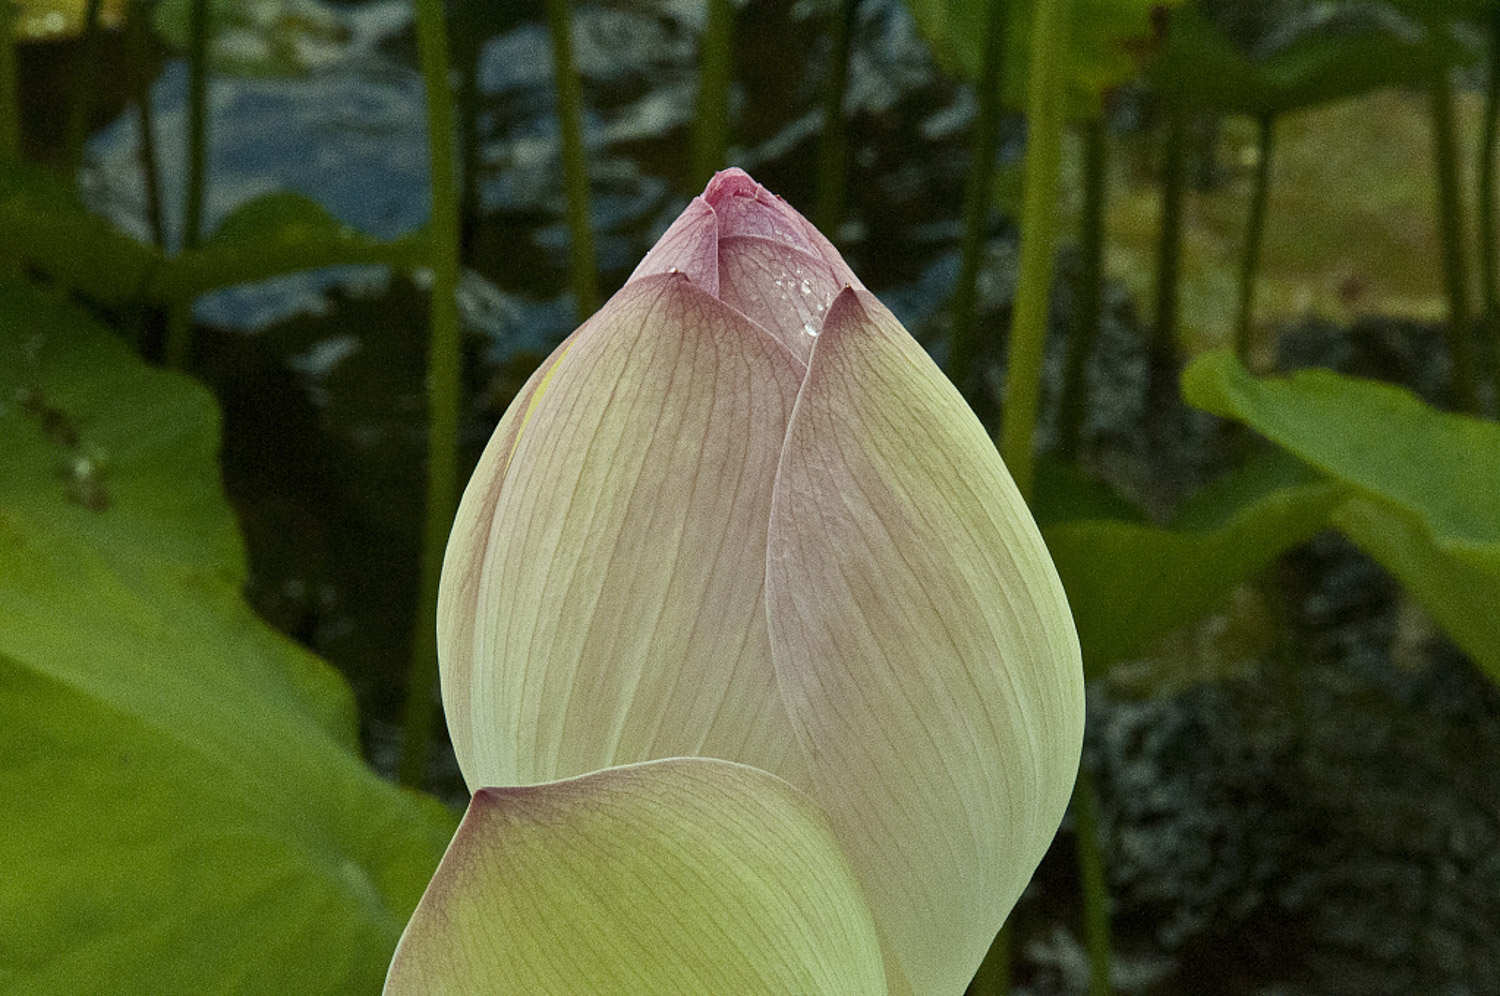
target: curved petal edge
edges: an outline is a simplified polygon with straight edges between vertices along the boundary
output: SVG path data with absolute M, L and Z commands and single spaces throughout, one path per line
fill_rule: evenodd
M 699 758 L 678 758 L 614 768 L 536 787 L 484 789 L 476 794 L 448 851 L 401 939 L 387 977 L 386 994 L 482 993 L 575 994 L 745 993 L 874 994 L 886 992 L 877 932 L 856 880 L 817 805 L 780 778 L 742 764 Z

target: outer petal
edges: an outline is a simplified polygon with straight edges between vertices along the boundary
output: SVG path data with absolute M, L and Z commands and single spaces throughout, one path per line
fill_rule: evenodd
M 458 508 L 445 552 L 439 591 L 436 624 L 437 640 L 443 663 L 441 690 L 450 736 L 461 771 L 472 767 L 473 719 L 469 682 L 457 678 L 468 673 L 474 662 L 470 656 L 474 638 L 475 613 L 482 574 L 489 557 L 490 528 L 503 483 L 520 430 L 556 364 L 587 327 L 587 323 L 568 337 L 532 374 L 506 410 L 479 459 Z
M 469 740 L 459 753 L 470 788 L 546 781 L 634 761 L 690 754 L 743 760 L 805 785 L 804 768 L 776 689 L 764 612 L 765 543 L 775 469 L 802 372 L 795 360 L 765 331 L 692 285 L 684 276 L 668 274 L 634 280 L 598 314 L 555 367 L 520 434 L 493 509 L 473 609 L 477 623 L 467 634 L 456 626 L 440 646 L 444 685 L 465 685 L 444 701 L 470 710 L 470 720 L 450 714 L 450 729 Z
M 961 993 L 1052 838 L 1065 809 L 1077 768 L 1083 724 L 1083 682 L 1078 644 L 1060 583 L 1025 506 L 983 429 L 942 374 L 881 304 L 867 293 L 849 290 L 832 305 L 793 418 L 777 481 L 768 552 L 768 613 L 776 672 L 793 721 L 813 763 L 812 784 L 858 872 L 883 933 L 916 993 Z
M 531 788 L 483 789 L 475 795 L 461 826 L 399 944 L 387 980 L 386 993 L 665 994 L 877 994 L 885 991 L 881 951 L 868 907 L 821 811 L 792 786 L 756 768 L 699 758 L 683 758 L 619 768 Z

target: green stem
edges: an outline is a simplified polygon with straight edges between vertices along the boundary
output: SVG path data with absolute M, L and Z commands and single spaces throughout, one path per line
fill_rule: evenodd
M 189 22 L 188 71 L 188 124 L 187 179 L 182 247 L 188 249 L 197 247 L 201 242 L 206 182 L 206 161 L 208 134 L 207 91 L 208 75 L 207 56 L 209 29 L 209 0 L 191 0 Z
M 198 247 L 201 243 L 206 183 L 206 160 L 208 133 L 207 97 L 209 16 L 209 0 L 192 0 L 189 13 L 187 175 L 181 248 L 185 251 Z M 164 361 L 170 368 L 183 369 L 190 363 L 192 351 L 192 301 L 173 306 L 168 313 Z
M 997 148 L 1007 16 L 1007 0 L 988 0 L 986 7 L 985 43 L 976 93 L 978 109 L 971 139 L 971 155 L 963 211 L 963 232 L 960 250 L 960 269 L 954 293 L 952 343 L 949 367 L 949 376 L 960 390 L 968 394 L 974 390 L 975 360 L 978 352 L 977 309 L 977 278 L 984 262 L 985 232 L 991 205 L 991 194 Z
M 1082 251 L 1080 282 L 1074 335 L 1068 351 L 1060 404 L 1060 449 L 1069 459 L 1076 459 L 1087 405 L 1087 366 L 1101 327 L 1104 266 L 1104 217 L 1107 194 L 1107 130 L 1101 117 L 1088 121 L 1084 129 L 1084 198 L 1082 224 Z
M 126 28 L 129 53 L 129 73 L 133 101 L 136 105 L 139 136 L 138 156 L 144 184 L 147 217 L 153 240 L 158 247 L 165 246 L 166 240 L 163 204 L 155 143 L 154 118 L 147 67 L 149 62 L 150 40 L 148 19 L 149 9 L 144 0 L 136 0 L 128 11 Z
M 1162 196 L 1155 280 L 1154 332 L 1151 345 L 1150 368 L 1148 378 L 1148 397 L 1155 402 L 1166 390 L 1161 378 L 1169 373 L 1177 351 L 1177 328 L 1181 250 L 1183 231 L 1187 149 L 1186 136 L 1187 114 L 1173 101 L 1168 108 L 1167 132 L 1162 169 Z
M 1268 203 L 1271 172 L 1271 162 L 1274 151 L 1275 117 L 1268 113 L 1259 118 L 1258 155 L 1241 263 L 1235 347 L 1236 354 L 1242 364 L 1249 365 L 1253 324 L 1254 294 L 1258 279 Z
M 997 934 L 967 990 L 967 996 L 1005 996 L 1011 989 L 1010 927 L 1008 923 Z
M 70 95 L 64 149 L 64 175 L 72 179 L 82 161 L 83 149 L 87 137 L 91 100 L 96 84 L 96 69 L 98 62 L 98 42 L 102 0 L 87 0 L 82 34 L 70 68 L 72 90 Z
M 481 211 L 479 190 L 480 154 L 478 126 L 479 106 L 478 77 L 483 35 L 477 21 L 477 0 L 460 0 L 457 7 L 459 37 L 455 39 L 455 57 L 460 66 L 459 86 L 456 98 L 458 118 L 460 157 L 460 190 L 461 260 L 472 261 L 476 249 L 477 230 Z
M 418 607 L 406 693 L 403 749 L 399 764 L 399 779 L 406 785 L 419 785 L 425 771 L 435 714 L 434 697 L 438 676 L 435 636 L 436 603 L 442 560 L 458 494 L 457 443 L 461 396 L 461 359 L 457 295 L 460 243 L 459 198 L 454 158 L 454 118 L 450 89 L 448 48 L 441 0 L 416 0 L 416 28 L 419 63 L 426 90 L 427 137 L 432 208 L 430 225 L 432 280 L 427 385 L 428 426 L 426 508 Z
M 191 362 L 193 322 L 192 315 L 192 301 L 187 301 L 173 304 L 167 309 L 165 342 L 163 357 L 164 364 L 171 369 L 187 369 Z
M 842 0 L 832 19 L 831 52 L 828 80 L 824 91 L 823 122 L 819 151 L 815 222 L 818 228 L 832 239 L 844 215 L 847 166 L 847 133 L 844 117 L 844 103 L 847 86 L 848 67 L 858 0 Z
M 728 141 L 728 104 L 731 70 L 731 50 L 733 26 L 733 10 L 730 0 L 708 0 L 706 25 L 700 44 L 700 74 L 695 116 L 691 139 L 691 160 L 694 172 L 693 184 L 696 188 L 707 182 L 710 176 L 726 164 Z
M 1489 68 L 1479 169 L 1479 216 L 1482 268 L 1481 272 L 1485 311 L 1492 321 L 1500 320 L 1500 253 L 1497 248 L 1496 213 L 1496 155 L 1500 140 L 1500 5 L 1491 10 L 1489 25 Z
M 1491 338 L 1491 359 L 1500 359 L 1500 306 L 1500 248 L 1497 244 L 1497 175 L 1496 158 L 1500 143 L 1500 6 L 1494 6 L 1490 12 L 1488 45 L 1490 60 L 1479 176 L 1479 213 L 1482 284 L 1486 322 Z M 1500 369 L 1492 369 L 1497 396 L 1500 396 Z
M 1461 409 L 1468 412 L 1478 412 L 1478 399 L 1475 385 L 1467 265 L 1465 257 L 1457 146 L 1453 114 L 1451 82 L 1446 67 L 1438 67 L 1433 74 L 1429 88 L 1431 107 L 1439 223 L 1442 243 L 1442 259 L 1448 304 L 1448 331 L 1455 397 Z
M 570 273 L 578 319 L 582 321 L 594 313 L 598 305 L 598 290 L 594 243 L 590 220 L 589 189 L 586 154 L 582 136 L 581 89 L 573 58 L 570 6 L 567 0 L 546 0 L 545 5 L 552 44 L 562 143 L 563 169 L 571 250 Z
M 1064 67 L 1068 0 L 1037 0 L 1033 11 L 1027 116 L 1028 126 L 1018 282 L 1008 357 L 1004 413 L 1001 425 L 1000 451 L 1023 497 L 1030 498 L 1034 475 L 1033 438 L 1040 398 L 1042 368 L 1058 224 L 1057 207 L 1067 80 Z
M 1110 979 L 1111 946 L 1108 895 L 1104 861 L 1099 836 L 1097 791 L 1091 771 L 1086 767 L 1080 767 L 1073 799 L 1076 828 L 1076 844 L 1084 906 L 1084 930 L 1090 970 L 1089 996 L 1107 996 L 1112 991 Z
M 21 159 L 20 128 L 20 110 L 15 49 L 14 22 L 18 12 L 12 0 L 0 0 L 0 163 L 17 162 Z

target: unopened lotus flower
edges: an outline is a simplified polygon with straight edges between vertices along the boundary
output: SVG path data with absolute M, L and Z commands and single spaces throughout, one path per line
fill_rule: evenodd
M 547 359 L 504 415 L 463 497 L 443 567 L 438 629 L 444 705 L 454 748 L 475 800 L 403 940 L 389 976 L 392 990 L 490 985 L 503 991 L 780 991 L 961 993 L 1054 835 L 1070 795 L 1082 741 L 1083 694 L 1079 647 L 1061 587 L 1034 522 L 983 428 L 936 366 L 812 225 L 741 171 L 720 172 L 663 235 L 621 290 Z

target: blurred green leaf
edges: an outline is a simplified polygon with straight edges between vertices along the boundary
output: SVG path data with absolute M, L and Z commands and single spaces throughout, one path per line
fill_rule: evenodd
M 353 698 L 332 669 L 262 623 L 239 595 L 246 573 L 245 552 L 218 479 L 218 413 L 208 392 L 180 375 L 147 368 L 77 309 L 26 284 L 0 283 L 0 667 L 0 791 L 8 807 L 0 847 L 0 989 L 33 993 L 120 992 L 373 991 L 456 822 L 443 806 L 383 782 L 358 759 Z
M 1030 504 L 1039 525 L 1045 528 L 1049 525 L 1089 519 L 1110 519 L 1125 522 L 1145 522 L 1145 517 L 1141 510 L 1107 484 L 1089 476 L 1073 463 L 1050 456 L 1040 456 L 1037 461 L 1034 496 Z
M 49 278 L 99 304 L 115 308 L 142 300 L 160 304 L 187 303 L 211 290 L 324 266 L 371 264 L 408 268 L 423 264 L 429 243 L 423 231 L 391 241 L 380 241 L 344 225 L 312 199 L 281 191 L 250 200 L 230 213 L 203 246 L 169 258 L 115 228 L 112 223 L 88 210 L 65 182 L 40 169 L 0 164 L 0 230 L 6 234 L 0 253 L 30 265 Z
M 1188 504 L 1169 528 L 1108 518 L 1058 522 L 1042 530 L 1067 592 L 1083 648 L 1086 669 L 1095 677 L 1114 661 L 1145 652 L 1157 640 L 1217 609 L 1235 588 L 1271 562 L 1279 554 L 1307 540 L 1327 525 L 1329 513 L 1347 494 L 1345 487 L 1326 481 L 1285 455 L 1265 453 L 1210 485 Z
M 216 288 L 265 279 L 290 272 L 326 266 L 357 264 L 376 264 L 403 267 L 417 266 L 425 259 L 428 243 L 424 233 L 415 233 L 391 242 L 376 240 L 338 221 L 317 202 L 295 193 L 276 192 L 250 200 L 229 214 L 202 247 L 184 252 L 166 261 L 151 283 L 152 296 L 166 301 L 187 301 Z
M 1156 46 L 1158 12 L 1182 0 L 1072 0 L 1067 38 L 1068 74 L 1074 98 L 1072 111 L 1081 118 L 1098 114 L 1100 96 L 1109 88 L 1133 78 Z M 907 0 L 920 29 L 931 44 L 940 64 L 948 74 L 972 81 L 979 78 L 985 42 L 986 0 Z M 1019 109 L 1026 106 L 1032 4 L 1012 1 L 1007 6 L 1002 98 L 1008 106 Z
M 1189 5 L 1173 12 L 1164 49 L 1149 70 L 1153 85 L 1185 106 L 1254 116 L 1283 114 L 1389 87 L 1422 83 L 1438 67 L 1470 62 L 1477 53 L 1445 37 L 1407 38 L 1387 30 L 1372 29 L 1356 33 L 1310 32 L 1262 60 L 1251 59 L 1197 9 Z
M 1362 500 L 1339 511 L 1338 521 L 1353 540 L 1407 584 L 1449 634 L 1495 676 L 1500 673 L 1500 535 L 1500 424 L 1435 410 L 1402 387 L 1315 370 L 1277 378 L 1255 379 L 1228 352 L 1218 351 L 1199 356 L 1183 374 L 1183 393 L 1191 404 L 1244 423 L 1327 474 L 1350 485 Z
M 1332 523 L 1408 588 L 1434 621 L 1496 681 L 1500 683 L 1500 573 L 1445 554 L 1415 517 L 1379 501 L 1356 497 L 1338 508 Z
M 0 163 L 0 258 L 8 257 L 27 263 L 48 276 L 102 304 L 116 308 L 139 296 L 161 256 L 156 250 L 129 237 L 105 219 L 88 211 L 71 188 L 50 172 L 23 165 Z

